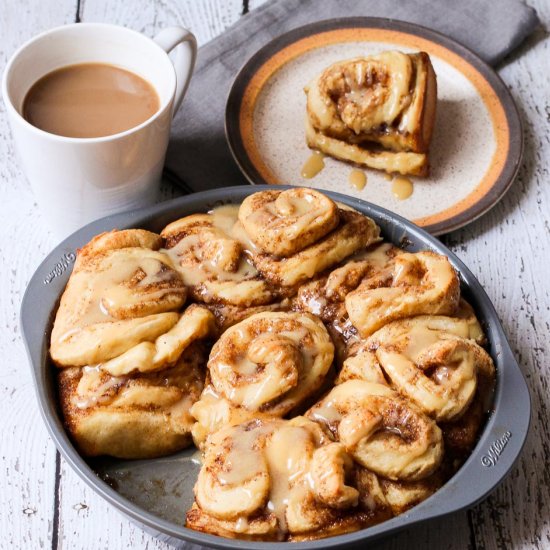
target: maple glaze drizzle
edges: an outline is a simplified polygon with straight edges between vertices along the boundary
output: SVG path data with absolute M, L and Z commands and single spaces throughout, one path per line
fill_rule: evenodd
M 302 167 L 301 176 L 306 179 L 310 179 L 316 176 L 325 166 L 324 159 L 325 155 L 318 151 L 313 151 L 310 156 Z
M 350 173 L 349 178 L 349 182 L 351 186 L 358 190 L 362 190 L 365 186 L 367 182 L 366 174 L 362 171 L 357 169 L 353 169 Z
M 394 196 L 400 200 L 404 200 L 408 198 L 412 195 L 413 191 L 413 184 L 411 180 L 405 177 L 401 176 L 397 176 L 393 178 L 392 187 L 392 192 Z

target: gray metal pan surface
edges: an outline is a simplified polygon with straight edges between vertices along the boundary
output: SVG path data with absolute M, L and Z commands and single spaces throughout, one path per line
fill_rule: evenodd
M 463 294 L 473 306 L 487 334 L 490 353 L 497 367 L 497 382 L 492 410 L 473 453 L 455 476 L 430 498 L 402 515 L 370 528 L 353 533 L 316 541 L 299 543 L 263 543 L 232 540 L 196 532 L 184 527 L 185 512 L 192 499 L 192 490 L 198 468 L 191 449 L 163 459 L 135 461 L 104 459 L 87 460 L 78 453 L 65 430 L 57 402 L 54 371 L 48 360 L 49 334 L 59 298 L 70 276 L 77 249 L 99 233 L 116 228 L 140 228 L 159 231 L 168 223 L 182 216 L 198 212 L 205 212 L 220 204 L 241 202 L 248 195 L 261 190 L 273 188 L 280 190 L 286 186 L 243 186 L 224 188 L 190 195 L 137 211 L 113 215 L 91 223 L 69 237 L 53 250 L 39 267 L 30 281 L 22 302 L 21 317 L 22 330 L 34 378 L 36 393 L 42 415 L 50 434 L 62 456 L 87 484 L 130 519 L 158 537 L 180 547 L 189 542 L 205 546 L 226 549 L 305 549 L 363 547 L 367 543 L 423 521 L 431 520 L 471 506 L 483 499 L 503 480 L 519 456 L 528 432 L 530 417 L 530 398 L 524 378 L 507 341 L 497 314 L 484 290 L 464 264 L 435 238 L 406 220 L 374 205 L 336 193 L 326 193 L 331 197 L 355 208 L 374 219 L 382 229 L 384 238 L 411 251 L 430 249 L 448 256 L 460 275 Z

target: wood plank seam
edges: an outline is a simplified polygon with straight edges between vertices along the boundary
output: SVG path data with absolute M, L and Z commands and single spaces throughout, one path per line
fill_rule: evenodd
M 55 467 L 54 499 L 54 508 L 52 530 L 52 542 L 51 546 L 52 550 L 56 550 L 59 546 L 60 517 L 60 497 L 61 475 L 61 460 L 59 451 L 56 450 Z
M 477 550 L 478 546 L 476 540 L 475 531 L 473 523 L 473 516 L 474 510 L 470 508 L 467 512 L 467 520 L 469 532 L 469 547 L 473 550 Z

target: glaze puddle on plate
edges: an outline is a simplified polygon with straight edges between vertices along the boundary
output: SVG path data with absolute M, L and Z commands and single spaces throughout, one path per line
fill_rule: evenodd
M 227 137 L 235 159 L 251 183 L 289 183 L 345 193 L 384 207 L 411 220 L 435 234 L 439 234 L 463 226 L 480 216 L 501 198 L 515 177 L 522 153 L 521 124 L 513 101 L 506 87 L 494 72 L 471 52 L 449 39 L 423 28 L 401 22 L 371 18 L 352 18 L 320 22 L 297 29 L 276 39 L 253 56 L 240 72 L 229 95 L 226 113 Z M 407 199 L 398 199 L 383 172 L 359 167 L 366 173 L 368 185 L 352 186 L 349 175 L 354 166 L 327 156 L 324 160 L 324 168 L 311 178 L 304 177 L 303 168 L 312 154 L 305 141 L 306 98 L 303 88 L 329 65 L 342 60 L 379 53 L 386 50 L 398 50 L 408 53 L 424 50 L 429 54 L 437 76 L 438 98 L 436 119 L 430 152 L 430 174 L 428 178 L 411 177 L 415 189 Z

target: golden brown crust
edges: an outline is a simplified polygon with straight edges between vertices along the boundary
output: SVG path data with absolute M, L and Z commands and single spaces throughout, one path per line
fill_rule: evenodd
M 121 458 L 152 458 L 165 455 L 184 448 L 191 443 L 191 429 L 194 421 L 189 412 L 190 407 L 199 397 L 203 387 L 206 358 L 205 347 L 196 342 L 188 347 L 174 366 L 159 373 L 143 374 L 114 378 L 98 368 L 87 370 L 75 367 L 60 370 L 58 377 L 60 402 L 67 428 L 82 454 L 89 456 L 109 455 Z

